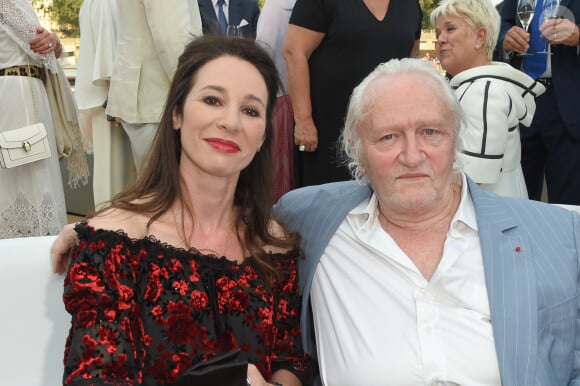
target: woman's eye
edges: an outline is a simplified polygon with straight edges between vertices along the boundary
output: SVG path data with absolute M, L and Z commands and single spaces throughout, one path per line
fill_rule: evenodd
M 219 104 L 219 99 L 215 97 L 212 96 L 208 96 L 203 99 L 205 103 L 211 105 L 215 105 Z
M 248 115 L 253 117 L 257 117 L 261 115 L 260 114 L 258 110 L 254 108 L 253 108 L 248 107 L 243 109 L 244 113 Z

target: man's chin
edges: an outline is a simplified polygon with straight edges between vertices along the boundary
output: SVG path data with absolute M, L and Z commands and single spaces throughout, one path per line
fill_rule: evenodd
M 413 211 L 422 209 L 427 207 L 434 202 L 435 198 L 434 191 L 431 195 L 424 191 L 420 192 L 412 193 L 397 193 L 388 198 L 387 202 L 389 206 L 398 211 Z

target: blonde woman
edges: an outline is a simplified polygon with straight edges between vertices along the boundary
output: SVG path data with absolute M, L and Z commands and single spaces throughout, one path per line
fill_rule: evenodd
M 444 0 L 431 14 L 431 23 L 435 26 L 437 39 L 436 46 L 441 64 L 451 78 L 450 83 L 456 94 L 465 113 L 466 122 L 460 133 L 461 150 L 457 154 L 459 165 L 468 175 L 484 189 L 502 195 L 528 199 L 528 195 L 520 162 L 521 150 L 519 124 L 530 125 L 535 111 L 535 98 L 544 92 L 544 87 L 525 74 L 504 63 L 492 62 L 492 57 L 499 32 L 500 21 L 498 12 L 490 0 Z

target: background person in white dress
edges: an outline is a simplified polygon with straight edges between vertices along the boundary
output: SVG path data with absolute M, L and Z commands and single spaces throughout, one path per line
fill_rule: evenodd
M 87 125 L 88 129 L 85 133 L 92 133 L 94 161 L 93 166 L 93 193 L 95 206 L 98 210 L 100 205 L 108 201 L 115 195 L 121 191 L 134 179 L 135 171 L 129 139 L 120 125 L 107 120 L 105 105 L 108 95 L 109 83 L 113 70 L 117 32 L 117 11 L 116 0 L 84 0 L 79 13 L 80 35 L 80 46 L 75 87 L 75 95 L 81 115 L 81 124 Z
M 61 90 L 58 83 L 51 83 L 53 74 L 62 73 L 54 53 L 61 54 L 62 47 L 58 38 L 41 27 L 36 14 L 29 1 L 23 0 L 0 0 L 0 131 L 11 130 L 41 122 L 47 129 L 52 155 L 46 159 L 8 169 L 0 168 L 0 238 L 24 237 L 57 234 L 67 221 L 61 173 L 58 158 L 60 148 L 55 137 L 55 127 L 63 130 L 63 124 L 72 124 L 76 117 L 76 111 L 68 83 Z M 60 106 L 54 106 L 46 91 L 49 85 L 51 91 L 61 92 L 60 96 L 65 97 Z M 67 109 L 70 121 L 62 122 L 59 110 Z M 81 161 L 80 154 L 75 153 L 74 160 Z M 74 184 L 78 182 L 78 174 L 73 174 Z M 63 106 L 67 102 L 72 102 L 72 105 Z
M 457 156 L 461 169 L 484 189 L 502 195 L 519 198 L 529 198 L 521 165 L 521 148 L 519 124 L 529 125 L 534 115 L 536 106 L 534 98 L 545 91 L 544 87 L 525 74 L 504 63 L 491 62 L 500 27 L 500 17 L 491 0 L 445 0 L 431 13 L 431 23 L 435 26 L 437 39 L 436 46 L 441 65 L 452 77 L 450 81 L 465 113 L 466 123 L 462 129 L 459 138 L 461 146 Z

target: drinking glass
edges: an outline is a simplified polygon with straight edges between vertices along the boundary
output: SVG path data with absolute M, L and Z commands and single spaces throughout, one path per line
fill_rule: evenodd
M 529 27 L 534 17 L 536 2 L 536 0 L 519 0 L 517 7 L 517 14 L 520 22 L 525 32 L 528 32 Z M 521 53 L 520 56 L 529 55 L 533 54 L 527 53 Z
M 542 10 L 540 25 L 546 20 L 556 19 L 558 14 L 559 0 L 545 0 Z M 544 50 L 539 52 L 539 54 L 552 55 L 552 54 L 549 48 L 548 40 L 549 39 L 545 38 Z
M 234 37 L 241 37 L 242 35 L 240 27 L 236 25 L 228 25 L 227 27 L 226 34 L 227 36 Z

